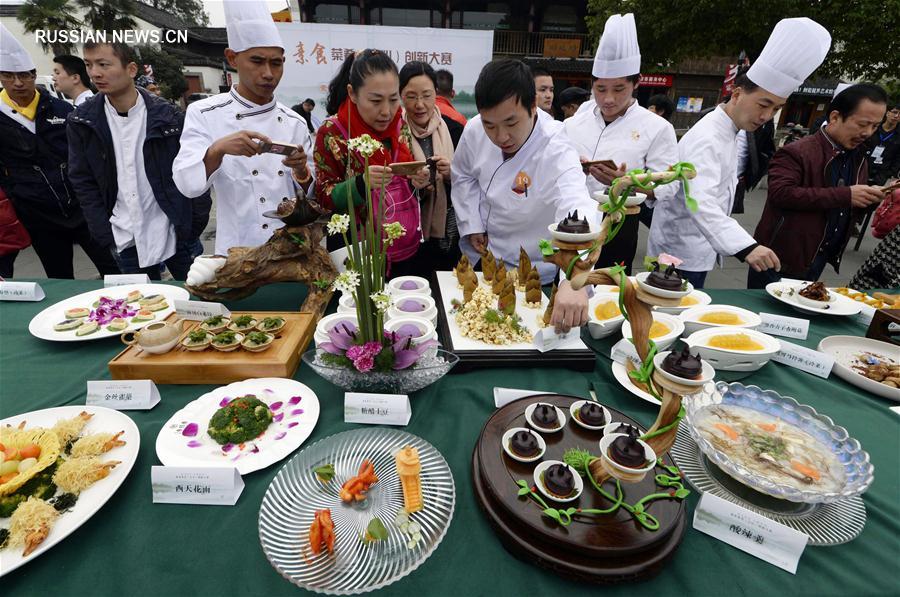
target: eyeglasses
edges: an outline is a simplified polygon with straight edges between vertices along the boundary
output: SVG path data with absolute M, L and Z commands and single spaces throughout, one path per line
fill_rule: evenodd
M 12 82 L 17 79 L 23 82 L 28 82 L 32 81 L 36 79 L 36 73 L 28 72 L 0 72 L 0 80 L 7 82 Z
M 410 95 L 404 95 L 404 101 L 414 103 L 416 103 L 420 101 L 425 102 L 432 100 L 435 97 L 433 93 L 427 93 L 420 96 L 416 95 L 408 94 Z

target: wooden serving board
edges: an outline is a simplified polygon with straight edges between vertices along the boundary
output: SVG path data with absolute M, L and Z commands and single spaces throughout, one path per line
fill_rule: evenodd
M 302 354 L 312 338 L 316 321 L 313 314 L 305 312 L 254 312 L 233 312 L 232 317 L 250 313 L 259 320 L 271 316 L 279 316 L 285 319 L 286 325 L 277 334 L 272 346 L 263 352 L 255 353 L 239 348 L 232 352 L 220 352 L 210 347 L 200 352 L 187 351 L 179 345 L 166 354 L 153 354 L 145 352 L 137 346 L 129 346 L 108 363 L 112 379 L 150 379 L 159 384 L 225 384 L 250 378 L 267 377 L 291 378 L 296 371 Z M 201 322 L 184 320 L 181 339 L 198 326 Z M 172 313 L 165 321 L 174 321 L 177 317 Z
M 534 402 L 551 403 L 563 409 L 567 419 L 564 430 L 554 433 L 540 433 L 548 447 L 542 460 L 560 460 L 568 448 L 579 448 L 597 455 L 602 432 L 584 429 L 571 420 L 569 407 L 577 398 L 554 394 L 543 394 L 523 398 L 498 409 L 486 423 L 473 454 L 473 483 L 477 502 L 505 547 L 516 556 L 567 577 L 589 582 L 606 583 L 628 582 L 657 574 L 679 546 L 686 527 L 685 505 L 683 500 L 663 499 L 651 502 L 647 511 L 660 521 L 660 529 L 649 531 L 634 521 L 623 508 L 609 515 L 578 518 L 568 527 L 562 527 L 542 514 L 542 509 L 530 498 L 518 496 L 517 480 L 522 479 L 533 485 L 533 470 L 538 463 L 521 463 L 507 457 L 500 444 L 503 433 L 513 427 L 528 427 L 524 417 L 525 407 Z M 638 483 L 622 483 L 625 501 L 633 504 L 645 495 L 665 491 L 656 485 L 654 475 L 661 471 L 657 467 Z M 584 493 L 575 501 L 564 505 L 547 499 L 551 507 L 607 508 L 610 504 L 585 481 Z M 613 420 L 642 427 L 619 411 L 607 407 Z M 612 494 L 615 486 L 608 480 L 603 487 Z M 667 454 L 662 460 L 667 465 L 673 465 L 671 458 Z

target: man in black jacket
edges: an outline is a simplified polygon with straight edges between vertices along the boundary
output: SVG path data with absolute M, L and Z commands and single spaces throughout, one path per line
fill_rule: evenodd
M 32 239 L 32 244 L 49 278 L 74 278 L 73 245 L 77 243 L 82 247 L 102 275 L 119 273 L 116 263 L 106 250 L 92 238 L 78 202 L 70 186 L 67 175 L 66 117 L 72 110 L 71 104 L 53 97 L 43 89 L 37 91 L 35 83 L 36 73 L 33 62 L 15 38 L 4 28 L 0 28 L 0 83 L 3 87 L 0 98 L 0 185 L 5 191 Z
M 175 105 L 133 84 L 137 68 L 131 49 L 123 44 L 88 44 L 84 48 L 84 58 L 92 79 L 100 93 L 83 104 L 70 116 L 68 136 L 71 159 L 70 176 L 77 195 L 82 203 L 92 235 L 102 244 L 110 249 L 124 273 L 145 273 L 152 279 L 160 279 L 160 264 L 164 263 L 175 279 L 184 280 L 194 258 L 203 251 L 198 237 L 208 223 L 211 201 L 208 192 L 192 200 L 179 192 L 172 179 L 172 163 L 179 150 L 184 115 Z

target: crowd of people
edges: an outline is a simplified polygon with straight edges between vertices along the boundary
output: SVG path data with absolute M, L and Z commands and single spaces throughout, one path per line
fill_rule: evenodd
M 591 89 L 564 88 L 556 104 L 565 120 L 553 118 L 554 90 L 551 74 L 513 59 L 493 60 L 482 69 L 475 86 L 476 116 L 468 120 L 453 107 L 453 74 L 416 61 L 399 68 L 386 53 L 369 49 L 350 54 L 329 86 L 325 121 L 314 118 L 311 98 L 289 108 L 274 98 L 284 70 L 285 48 L 263 2 L 226 2 L 227 62 L 238 71 L 239 82 L 226 92 L 194 102 L 184 111 L 138 84 L 138 63 L 131 47 L 112 43 L 86 43 L 82 57 L 56 56 L 53 80 L 73 102 L 62 101 L 36 85 L 33 60 L 5 28 L 0 33 L 0 226 L 0 276 L 11 277 L 16 253 L 31 244 L 49 277 L 73 278 L 73 246 L 79 243 L 100 273 L 145 273 L 157 280 L 164 269 L 180 280 L 203 249 L 199 237 L 208 223 L 213 196 L 217 202 L 215 253 L 265 243 L 281 222 L 263 215 L 297 194 L 311 197 L 328 211 L 365 216 L 366 176 L 389 221 L 402 223 L 405 233 L 389 249 L 389 275 L 424 274 L 453 267 L 463 253 L 475 264 L 487 250 L 510 267 L 517 267 L 521 246 L 538 266 L 543 284 L 556 281 L 560 273 L 542 260 L 538 244 L 550 224 L 577 210 L 596 228 L 601 223 L 597 203 L 615 179 L 635 170 L 662 171 L 679 162 L 691 162 L 698 173 L 688 189 L 674 183 L 649 192 L 640 215 L 628 216 L 617 237 L 603 249 L 597 268 L 621 263 L 630 273 L 637 250 L 640 221 L 650 227 L 648 255 L 667 253 L 681 259 L 680 272 L 699 289 L 714 266 L 733 257 L 748 264 L 748 288 L 758 288 L 782 276 L 816 281 L 828 264 L 837 269 L 855 223 L 874 210 L 886 246 L 871 257 L 897 254 L 896 221 L 900 206 L 888 188 L 900 169 L 899 105 L 874 83 L 849 84 L 832 98 L 822 127 L 775 150 L 773 116 L 826 57 L 832 39 L 826 30 L 807 17 L 780 20 L 755 64 L 738 74 L 732 96 L 700 119 L 679 141 L 669 120 L 675 107 L 666 95 L 653 96 L 645 109 L 635 99 L 642 63 L 633 14 L 612 15 L 606 23 L 593 64 Z M 560 329 L 585 323 L 588 297 L 560 280 L 553 321 Z M 742 210 L 743 196 L 768 172 L 767 202 L 755 231 L 746 231 L 732 216 Z M 900 284 L 898 263 L 868 265 L 867 283 L 888 286 Z M 365 133 L 382 143 L 381 150 L 365 158 L 347 142 Z M 391 170 L 397 162 L 427 162 L 420 170 L 403 176 Z M 297 147 L 286 156 L 272 151 L 273 143 Z M 688 194 L 697 201 L 698 211 L 689 210 Z

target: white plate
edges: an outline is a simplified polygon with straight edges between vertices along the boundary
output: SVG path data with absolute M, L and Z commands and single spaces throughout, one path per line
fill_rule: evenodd
M 629 377 L 625 366 L 613 360 L 612 365 L 612 372 L 615 378 L 626 390 L 645 401 L 658 406 L 661 402 L 652 396 L 653 395 L 640 389 L 632 383 Z
M 3 419 L 0 424 L 17 426 L 23 419 L 28 427 L 52 427 L 57 421 L 74 417 L 83 411 L 94 415 L 86 425 L 82 434 L 125 431 L 120 439 L 126 442 L 125 446 L 116 447 L 100 457 L 102 461 L 117 460 L 122 462 L 111 470 L 109 476 L 95 483 L 81 493 L 73 509 L 60 515 L 53 525 L 47 538 L 28 557 L 23 557 L 21 548 L 8 548 L 1 550 L 2 560 L 0 567 L 0 576 L 5 575 L 42 554 L 64 539 L 92 517 L 116 492 L 131 470 L 139 453 L 140 435 L 138 428 L 128 416 L 118 411 L 98 406 L 74 405 L 39 410 Z M 91 535 L 82 535 L 80 539 L 86 550 L 100 551 L 105 547 L 89 544 Z M 3 519 L 3 527 L 7 529 L 10 519 Z M 116 521 L 105 521 L 109 524 L 117 524 Z
M 655 368 L 665 378 L 676 383 L 688 386 L 702 386 L 714 379 L 715 375 L 715 371 L 711 364 L 701 359 L 701 379 L 688 379 L 671 373 L 665 370 L 662 365 L 664 360 L 672 351 L 665 351 L 657 354 L 653 359 Z
M 571 466 L 563 462 L 556 460 L 548 460 L 542 462 L 536 466 L 533 475 L 534 484 L 545 497 L 556 502 L 563 503 L 571 502 L 575 500 L 582 494 L 584 487 L 584 483 L 579 473 Z M 568 497 L 563 498 L 553 495 L 544 485 L 541 476 L 547 469 L 556 464 L 562 465 L 568 468 L 572 473 L 574 481 L 574 492 Z
M 818 308 L 810 307 L 800 303 L 796 297 L 796 291 L 810 283 L 806 282 L 798 283 L 773 282 L 766 285 L 766 292 L 775 299 L 805 313 L 845 316 L 855 315 L 861 311 L 861 303 L 840 294 L 833 288 L 828 288 L 829 292 L 837 298 L 834 302 L 830 302 L 828 308 Z M 793 295 L 788 294 L 791 290 L 795 291 Z
M 653 339 L 659 351 L 666 350 L 678 338 L 685 332 L 685 326 L 681 319 L 673 315 L 657 312 L 653 312 L 652 317 L 655 322 L 659 322 L 665 325 L 669 328 L 669 332 L 662 336 Z M 622 332 L 623 338 L 631 340 L 632 336 L 630 321 L 625 321 L 622 325 Z
M 870 352 L 892 359 L 896 362 L 900 361 L 900 347 L 881 341 L 869 338 L 852 336 L 837 335 L 823 338 L 818 345 L 818 350 L 835 357 L 834 371 L 838 376 L 852 384 L 871 393 L 896 401 L 900 403 L 900 389 L 892 388 L 863 376 L 852 368 L 856 361 L 856 355 L 865 352 Z
M 174 300 L 189 300 L 190 293 L 184 288 L 163 284 L 133 284 L 100 289 L 87 292 L 65 299 L 45 309 L 33 317 L 29 325 L 29 332 L 34 336 L 43 340 L 68 342 L 87 341 L 119 336 L 126 331 L 140 329 L 150 323 L 161 321 L 174 311 Z M 124 298 L 135 289 L 144 295 L 159 294 L 165 295 L 169 308 L 154 312 L 155 318 L 147 322 L 132 323 L 128 317 L 129 325 L 125 330 L 110 332 L 103 325 L 94 333 L 84 336 L 76 336 L 75 329 L 59 332 L 53 329 L 54 325 L 66 319 L 64 311 L 77 307 L 92 309 L 92 305 L 102 296 L 106 296 L 117 299 Z
M 708 305 L 691 307 L 681 313 L 678 317 L 684 324 L 684 331 L 686 335 L 690 335 L 702 329 L 711 328 L 731 327 L 736 328 L 755 328 L 761 324 L 761 318 L 758 314 L 743 308 L 730 305 L 716 305 L 710 304 Z M 733 313 L 741 317 L 743 323 L 738 325 L 727 325 L 699 321 L 699 317 L 709 312 L 728 312 Z
M 598 305 L 610 302 L 618 304 L 618 290 L 615 286 L 617 292 L 595 292 L 594 296 L 590 298 L 588 306 L 589 310 L 588 330 L 592 338 L 599 339 L 613 334 L 619 331 L 624 321 L 624 315 L 620 315 L 607 319 L 597 319 L 595 311 Z
M 311 434 L 319 417 L 319 403 L 316 394 L 307 386 L 291 379 L 275 378 L 257 378 L 222 386 L 189 403 L 171 417 L 161 429 L 156 440 L 156 453 L 160 461 L 166 466 L 234 466 L 241 475 L 259 470 L 283 459 L 300 446 Z M 261 401 L 269 405 L 276 417 L 261 437 L 244 443 L 242 448 L 236 444 L 227 451 L 207 434 L 209 419 L 230 400 L 252 393 Z
M 590 232 L 586 233 L 570 233 L 557 231 L 558 222 L 548 225 L 548 230 L 554 238 L 562 242 L 577 243 L 588 242 L 594 240 L 599 237 L 599 230 L 595 230 L 589 225 Z
M 780 341 L 769 335 L 749 328 L 725 327 L 718 326 L 699 330 L 683 340 L 699 353 L 702 359 L 709 362 L 715 369 L 725 371 L 756 371 L 766 364 L 781 348 Z M 759 351 L 742 351 L 720 348 L 715 348 L 708 345 L 709 339 L 722 334 L 745 334 L 755 341 L 763 345 L 763 349 Z
M 555 433 L 562 430 L 566 424 L 566 417 L 564 412 L 560 407 L 547 403 L 537 402 L 529 405 L 525 411 L 525 419 L 529 426 L 535 431 L 543 433 Z M 550 429 L 541 426 L 532 420 L 532 416 L 536 408 L 539 404 L 546 404 L 553 407 L 557 413 L 558 421 L 557 420 L 558 426 L 554 428 Z
M 668 307 L 655 306 L 654 310 L 669 314 L 678 315 L 688 309 L 707 305 L 711 304 L 712 300 L 710 296 L 706 293 L 704 291 L 695 289 L 689 296 L 696 298 L 698 303 L 684 306 Z
M 517 461 L 525 463 L 534 462 L 540 460 L 546 451 L 546 443 L 542 436 L 534 430 L 521 427 L 515 427 L 506 431 L 501 438 L 501 445 L 505 453 L 511 458 Z M 510 444 L 512 436 L 519 431 L 526 431 L 536 437 L 539 449 L 539 451 L 536 455 L 529 457 L 518 456 L 511 448 Z
M 635 275 L 635 279 L 640 288 L 647 293 L 654 296 L 671 299 L 680 299 L 689 295 L 694 291 L 694 286 L 688 281 L 686 290 L 682 290 L 676 291 L 658 288 L 646 282 L 651 272 L 644 271 Z
M 624 206 L 625 208 L 634 207 L 642 204 L 647 199 L 647 195 L 644 193 L 636 191 L 634 195 L 627 197 Z M 592 198 L 603 206 L 604 205 L 609 203 L 609 196 L 607 192 L 601 191 L 596 191 L 592 194 Z

